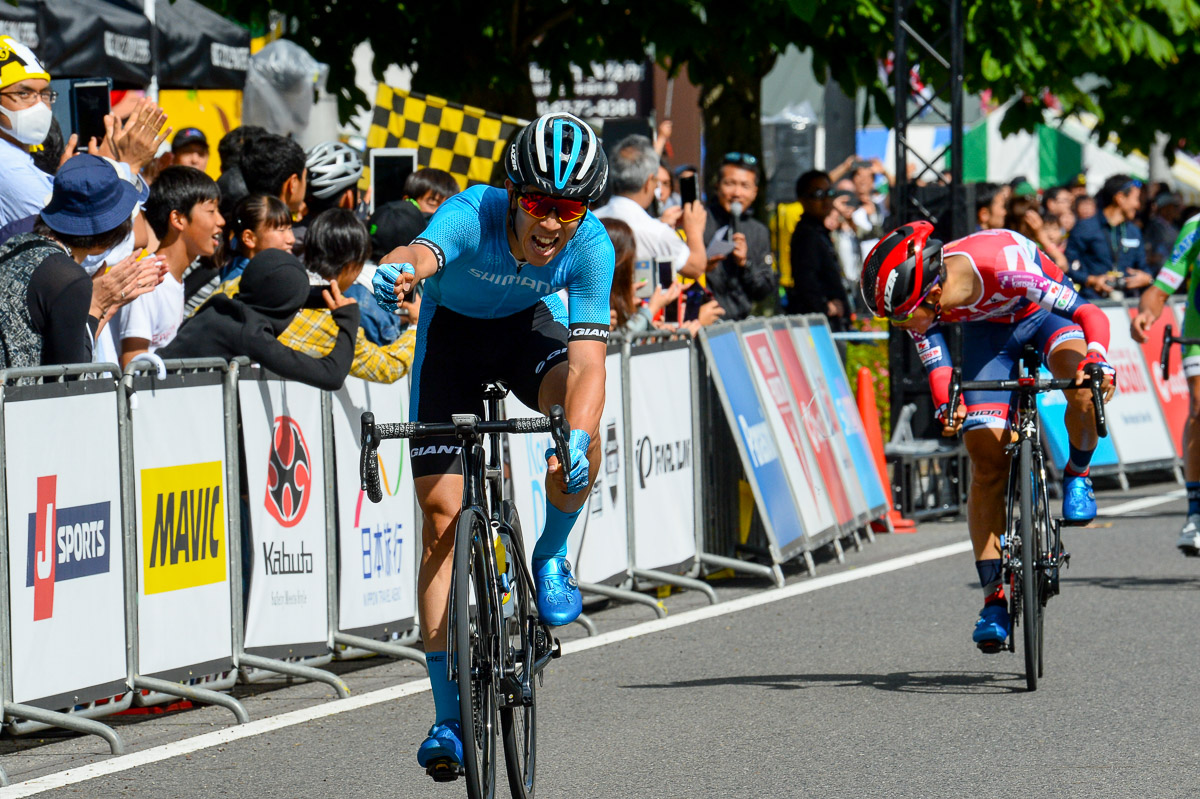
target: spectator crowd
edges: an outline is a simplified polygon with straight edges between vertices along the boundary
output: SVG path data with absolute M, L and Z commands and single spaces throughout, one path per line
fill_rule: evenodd
M 6 36 L 0 41 L 0 368 L 95 361 L 127 364 L 136 359 L 247 356 L 284 377 L 335 390 L 348 375 L 389 383 L 408 373 L 421 306 L 417 291 L 393 313 L 376 303 L 369 285 L 379 258 L 418 236 L 441 203 L 460 189 L 453 175 L 423 168 L 407 177 L 402 198 L 373 207 L 363 188 L 363 155 L 344 143 L 331 140 L 306 151 L 295 141 L 252 126 L 236 127 L 217 141 L 214 155 L 204 131 L 189 127 L 173 132 L 161 107 L 142 98 L 125 118 L 107 115 L 103 139 L 64 138 L 51 109 L 58 98 L 34 53 Z M 655 328 L 694 335 L 704 325 L 772 312 L 825 314 L 835 330 L 846 329 L 859 309 L 855 286 L 865 255 L 891 225 L 889 201 L 894 180 L 880 161 L 852 156 L 829 170 L 806 171 L 795 182 L 796 212 L 786 226 L 781 208 L 771 230 L 754 213 L 765 176 L 755 155 L 730 151 L 706 186 L 694 165 L 671 166 L 663 156 L 672 128 L 664 121 L 653 138 L 635 134 L 611 144 L 609 197 L 592 209 L 603 221 L 617 252 L 611 299 L 611 327 L 629 337 Z M 1182 220 L 1196 212 L 1165 184 L 1146 185 L 1129 175 L 1111 175 L 1093 198 L 1082 175 L 1066 185 L 1036 190 L 1024 179 L 973 186 L 976 229 L 1012 228 L 1031 239 L 1092 298 L 1134 293 L 1147 286 L 1168 256 Z M 214 156 L 220 176 L 215 180 L 205 172 Z

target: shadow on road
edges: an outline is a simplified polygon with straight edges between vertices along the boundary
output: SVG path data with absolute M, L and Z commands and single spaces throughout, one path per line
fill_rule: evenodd
M 894 672 L 886 674 L 796 674 L 772 675 L 739 675 L 656 684 L 626 685 L 620 687 L 638 689 L 695 688 L 737 686 L 768 688 L 775 690 L 799 690 L 823 686 L 844 687 L 865 687 L 888 691 L 915 693 L 972 694 L 1016 693 L 1024 691 L 1024 675 L 1012 673 L 970 672 Z
M 1064 576 L 1061 581 L 1066 584 L 1073 584 L 1111 589 L 1153 591 L 1191 591 L 1200 590 L 1200 576 L 1194 577 L 1146 577 L 1132 576 L 1110 577 L 1068 577 Z

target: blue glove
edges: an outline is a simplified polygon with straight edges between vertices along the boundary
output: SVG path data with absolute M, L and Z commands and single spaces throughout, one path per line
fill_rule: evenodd
M 587 454 L 590 444 L 590 435 L 584 431 L 579 429 L 573 429 L 570 434 L 568 444 L 569 453 L 572 463 L 572 469 L 567 478 L 567 493 L 574 494 L 587 488 L 589 476 L 589 465 Z M 546 450 L 546 459 L 556 455 L 554 447 Z
M 373 292 L 380 305 L 393 313 L 397 311 L 399 300 L 395 293 L 395 284 L 401 274 L 415 275 L 415 270 L 412 264 L 406 263 L 390 263 L 380 265 L 377 269 L 372 281 Z

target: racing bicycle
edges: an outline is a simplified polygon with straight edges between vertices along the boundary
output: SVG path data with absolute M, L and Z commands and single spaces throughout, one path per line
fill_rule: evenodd
M 1014 392 L 1017 396 L 1012 439 L 1006 448 L 1012 459 L 1008 484 L 1006 526 L 1001 541 L 1003 575 L 1013 627 L 1022 626 L 1027 690 L 1034 692 L 1043 673 L 1044 613 L 1049 599 L 1060 592 L 1060 571 L 1069 565 L 1070 556 L 1063 547 L 1061 536 L 1062 519 L 1051 517 L 1044 456 L 1040 443 L 1040 426 L 1036 397 L 1041 393 L 1078 387 L 1073 379 L 1044 378 L 1039 375 L 1040 359 L 1036 348 L 1027 345 L 1022 356 L 1022 368 L 1017 379 L 962 382 L 960 367 L 952 371 L 948 417 L 954 419 L 962 390 Z M 1103 374 L 1098 364 L 1087 367 L 1098 436 L 1107 436 L 1103 397 Z M 1008 641 L 987 651 L 1016 650 L 1015 634 L 1010 634 Z
M 363 489 L 374 503 L 382 500 L 376 451 L 381 441 L 393 438 L 418 439 L 453 435 L 461 442 L 460 457 L 464 479 L 462 510 L 456 529 L 449 602 L 447 676 L 459 686 L 463 759 L 461 766 L 443 757 L 430 763 L 426 771 L 438 782 L 466 777 L 469 799 L 491 799 L 495 795 L 497 767 L 496 742 L 498 731 L 502 740 L 509 785 L 513 799 L 529 799 L 534 793 L 536 758 L 536 697 L 547 662 L 561 655 L 560 645 L 537 615 L 536 584 L 527 565 L 519 517 L 513 503 L 502 496 L 501 434 L 551 434 L 560 463 L 570 473 L 569 428 L 561 405 L 552 406 L 549 417 L 500 420 L 500 403 L 508 391 L 501 382 L 484 385 L 485 420 L 473 414 L 453 414 L 449 423 L 412 423 L 376 424 L 372 412 L 362 413 L 360 475 Z

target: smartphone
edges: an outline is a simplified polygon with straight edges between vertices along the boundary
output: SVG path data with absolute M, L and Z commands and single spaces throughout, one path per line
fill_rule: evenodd
M 404 198 L 403 188 L 408 176 L 417 170 L 417 150 L 408 148 L 377 148 L 369 151 L 370 186 L 370 210 L 372 214 L 378 208 L 390 202 L 400 200 Z
M 656 277 L 655 270 L 655 262 L 648 260 L 635 262 L 633 280 L 635 288 L 635 295 L 640 299 L 649 299 L 653 292 Z
M 681 204 L 686 205 L 697 200 L 698 196 L 698 189 L 697 176 L 694 174 L 680 178 L 680 192 Z
M 73 132 L 77 133 L 79 149 L 85 149 L 93 136 L 99 143 L 107 135 L 103 118 L 111 113 L 111 79 L 86 79 L 73 81 L 70 90 L 70 102 Z
M 671 260 L 660 260 L 656 260 L 658 271 L 658 279 L 659 285 L 664 291 L 668 289 L 674 281 L 674 272 Z
M 698 318 L 701 307 L 712 299 L 712 292 L 697 284 L 693 284 L 683 293 L 684 301 L 684 317 L 683 321 L 690 321 Z

